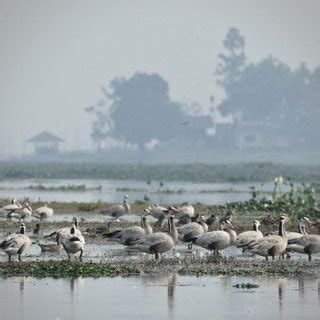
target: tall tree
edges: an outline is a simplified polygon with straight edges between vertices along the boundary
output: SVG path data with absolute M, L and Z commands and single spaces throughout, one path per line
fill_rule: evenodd
M 223 42 L 226 53 L 219 54 L 218 56 L 221 61 L 218 65 L 215 73 L 219 76 L 217 83 L 224 88 L 227 95 L 228 95 L 230 89 L 236 81 L 238 81 L 242 71 L 244 68 L 246 60 L 245 51 L 245 41 L 244 37 L 240 33 L 240 31 L 236 28 L 233 27 L 228 30 L 225 40 Z

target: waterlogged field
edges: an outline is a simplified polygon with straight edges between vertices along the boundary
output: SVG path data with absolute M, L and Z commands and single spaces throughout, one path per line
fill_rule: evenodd
M 128 171 L 115 171 L 125 173 L 117 180 L 110 173 L 103 179 L 105 172 L 101 168 L 99 180 L 89 178 L 85 174 L 94 172 L 85 167 L 82 179 L 73 177 L 63 178 L 59 177 L 65 168 L 57 168 L 57 172 L 40 170 L 30 166 L 7 171 L 0 181 L 0 207 L 5 206 L 12 197 L 30 200 L 34 209 L 42 205 L 42 201 L 49 201 L 55 212 L 53 217 L 41 223 L 39 234 L 32 233 L 39 221 L 33 217 L 26 220 L 27 232 L 33 243 L 23 255 L 23 262 L 8 263 L 6 254 L 0 249 L 0 301 L 1 319 L 42 319 L 45 313 L 47 319 L 84 319 L 102 317 L 125 319 L 132 317 L 154 319 L 185 319 L 193 313 L 200 317 L 269 319 L 273 317 L 278 319 L 297 318 L 317 319 L 320 309 L 320 254 L 314 254 L 312 262 L 308 262 L 306 255 L 294 254 L 290 260 L 267 262 L 261 257 L 254 257 L 232 246 L 221 251 L 221 256 L 213 257 L 207 250 L 194 246 L 190 252 L 185 244 L 179 242 L 174 249 L 163 255 L 159 262 L 146 254 L 129 252 L 124 246 L 104 239 L 100 233 L 139 224 L 141 211 L 153 202 L 158 202 L 165 206 L 172 204 L 178 205 L 186 201 L 194 205 L 195 211 L 206 216 L 214 214 L 218 217 L 230 210 L 234 213 L 233 223 L 238 233 L 251 228 L 253 219 L 261 219 L 270 213 L 277 219 L 282 212 L 286 212 L 290 218 L 286 230 L 297 231 L 298 217 L 307 216 L 315 223 L 319 217 L 319 179 L 308 171 L 297 171 L 305 177 L 300 180 L 281 179 L 274 182 L 274 175 L 264 180 L 258 178 L 266 173 L 266 168 L 262 166 L 260 174 L 254 167 L 249 175 L 253 179 L 244 179 L 236 182 L 225 179 L 210 181 L 211 177 L 194 181 L 188 179 L 163 179 L 166 172 L 163 168 L 154 175 L 135 181 Z M 59 228 L 69 226 L 74 216 L 78 216 L 80 228 L 86 240 L 83 262 L 67 261 L 66 252 L 55 245 L 54 241 L 43 237 Z M 128 195 L 132 213 L 121 217 L 120 223 L 100 213 L 102 209 L 121 202 L 124 194 Z M 0 210 L 0 239 L 17 230 L 18 221 L 7 222 L 6 212 Z M 203 168 L 189 167 L 191 178 L 197 171 L 205 176 Z M 309 228 L 309 233 L 318 233 L 317 227 L 313 224 Z M 157 220 L 148 216 L 148 221 L 152 224 Z M 51 303 L 38 304 L 43 299 Z M 77 173 L 77 167 L 70 174 Z M 220 228 L 217 222 L 214 229 Z

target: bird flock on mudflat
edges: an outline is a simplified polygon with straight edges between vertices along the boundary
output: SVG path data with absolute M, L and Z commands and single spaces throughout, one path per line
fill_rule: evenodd
M 260 222 L 254 219 L 252 229 L 241 233 L 237 234 L 232 223 L 233 216 L 232 212 L 228 212 L 219 219 L 220 230 L 214 230 L 215 216 L 212 215 L 206 219 L 203 215 L 196 214 L 193 206 L 187 203 L 179 207 L 174 206 L 164 207 L 156 203 L 143 210 L 139 225 L 114 230 L 102 233 L 104 238 L 123 244 L 131 252 L 142 252 L 153 255 L 157 261 L 161 254 L 170 251 L 179 242 L 186 243 L 188 250 L 192 250 L 193 245 L 199 246 L 210 251 L 215 255 L 221 250 L 234 246 L 243 250 L 241 252 L 247 252 L 264 257 L 268 261 L 269 256 L 274 260 L 277 256 L 283 258 L 286 254 L 288 258 L 295 252 L 307 255 L 310 262 L 313 254 L 320 252 L 320 235 L 307 233 L 307 225 L 312 224 L 307 217 L 301 217 L 298 222 L 299 232 L 285 232 L 285 225 L 289 218 L 284 212 L 278 219 L 278 231 L 271 231 L 270 225 L 277 223 L 269 214 L 261 222 L 270 229 L 266 236 L 259 230 Z M 26 202 L 22 205 L 14 199 L 1 209 L 7 213 L 7 219 L 17 218 L 21 222 L 19 232 L 8 235 L 0 244 L 0 248 L 7 254 L 10 262 L 12 256 L 18 255 L 19 262 L 23 252 L 30 246 L 31 240 L 27 235 L 24 220 L 32 215 L 41 221 L 49 218 L 55 213 L 48 202 L 33 212 L 30 203 Z M 69 259 L 73 256 L 78 256 L 81 261 L 85 248 L 85 239 L 79 227 L 77 218 L 73 218 L 71 226 L 59 229 L 43 237 L 54 238 L 58 248 L 63 247 Z M 130 206 L 128 200 L 128 196 L 124 196 L 123 203 L 103 210 L 101 213 L 117 219 L 126 214 L 130 213 Z M 158 220 L 152 226 L 147 220 L 149 214 Z M 163 232 L 165 223 L 168 229 Z

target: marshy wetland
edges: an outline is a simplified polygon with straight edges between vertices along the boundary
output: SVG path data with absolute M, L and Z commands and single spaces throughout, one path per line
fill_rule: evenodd
M 228 247 L 215 256 L 205 249 L 194 245 L 191 252 L 184 243 L 179 243 L 157 261 L 149 254 L 128 252 L 123 245 L 104 239 L 101 233 L 139 224 L 141 212 L 153 202 L 160 202 L 162 206 L 179 205 L 185 201 L 192 203 L 196 212 L 208 216 L 214 213 L 218 218 L 231 210 L 233 214 L 233 222 L 237 233 L 250 229 L 253 219 L 261 220 L 270 213 L 276 220 L 283 211 L 289 215 L 287 230 L 296 230 L 298 218 L 307 215 L 312 223 L 308 228 L 309 233 L 318 233 L 316 222 L 319 217 L 319 188 L 316 179 L 293 180 L 286 178 L 281 181 L 270 180 L 233 182 L 227 180 L 218 182 L 200 181 L 139 180 L 79 179 L 17 178 L 7 177 L 0 181 L 0 208 L 9 203 L 12 197 L 22 200 L 28 197 L 33 209 L 40 207 L 44 201 L 49 201 L 55 212 L 53 216 L 41 222 L 38 233 L 33 234 L 39 220 L 32 216 L 25 220 L 27 232 L 32 242 L 30 247 L 23 255 L 21 264 L 14 258 L 10 264 L 4 252 L 0 250 L 0 308 L 3 319 L 19 319 L 26 318 L 41 319 L 45 311 L 48 319 L 84 319 L 105 316 L 112 318 L 126 319 L 134 314 L 137 318 L 160 319 L 183 319 L 196 312 L 200 316 L 207 316 L 213 312 L 217 318 L 276 318 L 301 317 L 316 319 L 320 309 L 320 254 L 313 254 L 313 261 L 308 262 L 305 254 L 292 254 L 291 259 L 278 260 L 266 262 L 264 258 L 245 253 L 233 246 Z M 56 245 L 53 239 L 42 237 L 62 227 L 70 226 L 74 215 L 78 218 L 80 230 L 85 238 L 86 243 L 82 263 L 76 259 L 68 260 L 65 251 Z M 130 214 L 122 215 L 119 221 L 100 213 L 104 209 L 121 202 L 124 194 L 128 195 L 131 208 Z M 0 239 L 13 232 L 17 232 L 18 220 L 7 221 L 6 213 L 2 211 L 0 218 Z M 155 218 L 147 216 L 151 226 L 156 222 Z M 214 229 L 219 229 L 219 223 L 215 221 Z M 42 298 L 49 303 L 38 303 Z M 262 232 L 266 232 L 265 226 L 261 226 Z

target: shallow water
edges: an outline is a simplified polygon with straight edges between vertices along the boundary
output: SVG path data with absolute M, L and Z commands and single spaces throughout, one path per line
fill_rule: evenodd
M 320 278 L 258 278 L 236 277 L 191 277 L 174 275 L 144 275 L 125 278 L 120 277 L 92 279 L 93 278 L 59 279 L 46 278 L 42 279 L 19 277 L 4 279 L 0 279 L 0 307 L 1 319 L 8 319 L 12 320 L 21 319 L 79 319 L 190 319 L 194 318 L 203 319 L 300 319 L 318 319 L 320 308 Z M 234 284 L 248 282 L 258 284 L 260 288 L 250 289 L 238 289 L 233 287 Z
M 257 183 L 202 183 L 180 182 L 166 182 L 161 188 L 158 182 L 153 182 L 149 185 L 144 181 L 122 180 L 45 180 L 41 180 L 4 180 L 0 181 L 0 198 L 10 198 L 15 197 L 19 199 L 27 197 L 32 201 L 55 201 L 70 202 L 74 201 L 83 202 L 94 202 L 98 201 L 115 202 L 121 202 L 124 194 L 128 194 L 130 201 L 141 200 L 146 193 L 151 201 L 170 204 L 183 202 L 187 200 L 193 203 L 199 202 L 209 204 L 223 204 L 228 201 L 241 201 L 251 199 L 250 186 L 255 185 L 259 190 L 272 191 L 274 186 L 273 183 L 268 183 L 262 186 Z M 40 184 L 47 188 L 74 185 L 85 185 L 88 190 L 84 191 L 41 191 L 27 188 L 31 186 L 36 186 Z M 98 186 L 102 187 L 98 190 L 89 190 Z M 163 192 L 168 189 L 170 192 Z

